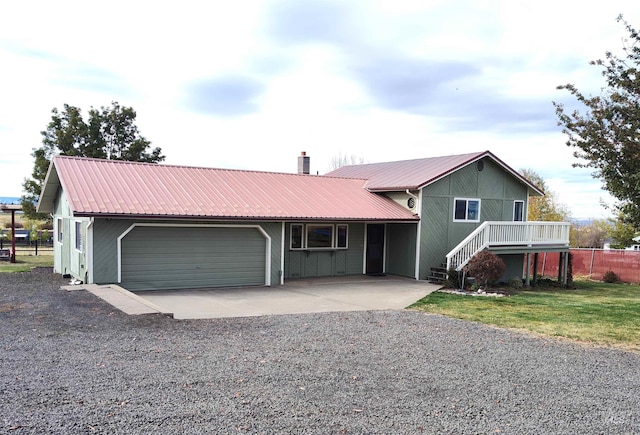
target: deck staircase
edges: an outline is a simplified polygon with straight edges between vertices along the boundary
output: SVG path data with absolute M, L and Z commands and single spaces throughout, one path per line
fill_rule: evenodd
M 446 279 L 446 271 L 452 268 L 459 271 L 466 265 L 475 254 L 485 249 L 510 249 L 519 248 L 528 249 L 536 247 L 555 246 L 569 246 L 569 237 L 570 223 L 564 222 L 516 222 L 486 221 L 481 225 L 447 254 L 444 275 Z

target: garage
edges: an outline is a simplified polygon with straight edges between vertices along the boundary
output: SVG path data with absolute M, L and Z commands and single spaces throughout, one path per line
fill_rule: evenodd
M 192 226 L 137 224 L 129 228 L 118 240 L 120 253 L 119 258 L 120 281 L 122 286 L 132 291 L 153 290 L 207 288 L 237 286 L 270 285 L 266 272 L 269 268 L 267 261 L 270 248 L 269 238 L 259 226 L 247 225 L 196 225 Z

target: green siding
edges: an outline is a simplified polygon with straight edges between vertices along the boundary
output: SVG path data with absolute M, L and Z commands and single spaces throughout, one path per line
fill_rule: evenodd
M 324 250 L 290 250 L 290 224 L 286 224 L 285 239 L 285 278 L 296 278 L 330 276 L 362 274 L 364 243 L 364 223 L 348 223 L 348 249 Z M 331 224 L 336 224 L 344 222 L 334 222 Z
M 419 279 L 424 279 L 430 274 L 430 268 L 440 266 L 446 259 L 446 254 L 478 227 L 483 221 L 513 221 L 513 200 L 524 200 L 526 209 L 528 197 L 528 188 L 490 159 L 483 159 L 484 169 L 478 172 L 476 164 L 468 165 L 422 189 L 420 264 Z M 453 222 L 454 198 L 477 198 L 481 200 L 480 223 Z
M 53 216 L 55 228 L 54 255 L 54 271 L 61 274 L 68 274 L 84 282 L 87 282 L 87 226 L 89 222 L 89 218 L 74 218 L 65 195 L 61 190 L 54 203 L 54 211 Z M 75 222 L 81 222 L 80 230 L 83 243 L 82 250 L 76 250 Z M 62 219 L 62 241 L 58 240 L 58 219 Z
M 387 248 L 386 273 L 409 277 L 415 277 L 416 232 L 417 224 L 387 224 L 386 228 L 387 234 Z

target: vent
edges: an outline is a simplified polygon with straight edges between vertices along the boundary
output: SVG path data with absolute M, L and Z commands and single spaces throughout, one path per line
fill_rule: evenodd
M 480 160 L 476 162 L 476 167 L 478 172 L 479 172 L 483 171 L 484 167 L 484 161 L 482 160 Z

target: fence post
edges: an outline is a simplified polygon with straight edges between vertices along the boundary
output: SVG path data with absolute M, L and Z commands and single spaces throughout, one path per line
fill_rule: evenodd
M 36 239 L 35 242 L 35 256 L 39 255 L 38 254 L 38 239 Z

